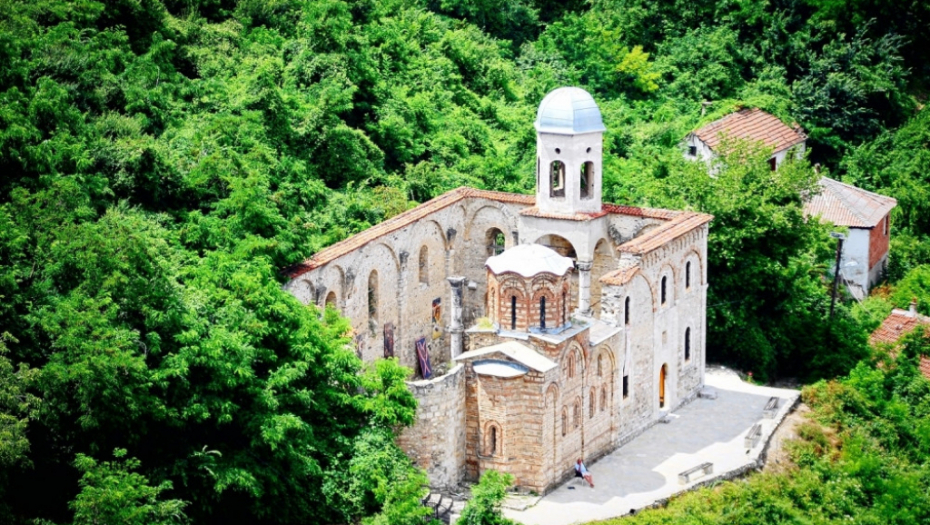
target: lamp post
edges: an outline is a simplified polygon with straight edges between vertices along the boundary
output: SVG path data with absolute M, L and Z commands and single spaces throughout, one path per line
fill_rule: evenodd
M 835 272 L 833 284 L 830 311 L 830 317 L 831 319 L 834 313 L 839 275 L 839 268 L 842 250 L 842 246 L 845 238 L 843 234 L 831 231 L 830 236 L 837 239 L 837 244 L 835 268 Z

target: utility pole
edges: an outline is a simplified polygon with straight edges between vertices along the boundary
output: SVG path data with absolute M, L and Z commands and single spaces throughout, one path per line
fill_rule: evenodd
M 842 247 L 845 237 L 839 233 L 833 232 L 829 235 L 837 239 L 837 244 L 835 268 L 835 272 L 832 290 L 832 294 L 830 310 L 830 318 L 832 318 L 834 311 L 837 293 Z

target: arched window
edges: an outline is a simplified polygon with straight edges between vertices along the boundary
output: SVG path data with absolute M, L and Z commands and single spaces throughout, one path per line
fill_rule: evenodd
M 544 295 L 540 299 L 540 328 L 545 330 L 546 326 L 546 300 Z
M 576 399 L 573 409 L 573 428 L 576 429 L 580 427 L 582 415 L 581 417 L 581 401 Z
M 379 296 L 379 288 L 378 275 L 376 270 L 374 270 L 369 274 L 368 285 L 368 307 L 369 321 L 375 325 L 377 324 Z
M 690 327 L 688 327 L 685 332 L 684 343 L 684 358 L 686 362 L 690 360 L 691 356 L 691 348 Z
M 561 416 L 562 430 L 562 436 L 566 435 L 568 431 L 568 417 L 567 408 L 563 407 Z
M 550 165 L 550 197 L 564 197 L 565 193 L 565 164 L 560 161 L 553 161 Z
M 596 399 L 596 389 L 592 388 L 589 394 L 589 418 L 593 418 L 597 410 Z
M 492 425 L 491 429 L 490 438 L 490 455 L 494 456 L 497 452 L 497 442 L 498 438 L 497 433 L 497 427 Z
M 568 363 L 568 368 L 567 372 L 568 374 L 568 378 L 573 378 L 575 370 L 575 359 L 574 352 L 570 352 L 567 363 Z
M 336 295 L 334 291 L 330 291 L 327 295 L 325 301 L 325 306 L 328 307 L 337 308 L 336 303 Z
M 517 314 L 517 300 L 516 296 L 511 296 L 511 330 L 516 330 Z
M 663 276 L 661 280 L 661 304 L 664 306 L 667 302 L 667 277 Z
M 690 289 L 691 283 L 691 263 L 689 260 L 687 263 L 686 261 L 685 274 L 685 285 L 686 289 Z
M 587 161 L 581 165 L 579 183 L 579 194 L 581 199 L 588 199 L 592 197 L 593 193 L 593 162 Z
M 601 411 L 605 411 L 607 407 L 607 390 L 606 385 L 605 385 L 601 387 L 600 404 L 600 409 Z
M 505 248 L 505 237 L 502 231 L 496 228 L 491 228 L 487 233 L 486 237 L 487 245 L 487 253 L 489 257 L 501 254 Z
M 597 375 L 598 377 L 602 377 L 603 373 L 603 356 L 602 354 L 598 356 L 597 363 Z
M 568 309 L 567 292 L 563 291 L 562 296 L 562 323 L 563 327 L 568 321 Z
M 630 323 L 630 312 L 631 300 L 629 296 L 625 298 L 624 315 L 625 325 L 629 325 Z
M 427 285 L 429 281 L 428 276 L 429 271 L 428 252 L 428 247 L 425 245 L 421 247 L 419 254 L 419 282 Z

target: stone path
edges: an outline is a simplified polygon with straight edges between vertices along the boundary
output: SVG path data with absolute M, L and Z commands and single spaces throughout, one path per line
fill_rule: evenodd
M 797 390 L 755 386 L 741 381 L 734 372 L 719 368 L 708 368 L 705 377 L 706 386 L 719 394 L 716 399 L 699 398 L 672 413 L 668 424 L 657 424 L 629 443 L 589 466 L 597 488 L 593 489 L 572 480 L 544 497 L 525 500 L 511 499 L 504 510 L 506 516 L 526 525 L 566 525 L 621 516 L 642 508 L 709 480 L 725 478 L 758 465 L 760 454 L 779 423 L 787 414 L 799 395 Z M 713 474 L 696 478 L 688 485 L 680 485 L 678 479 L 680 473 L 705 462 L 713 462 Z M 753 449 L 744 448 L 744 438 L 755 423 L 762 423 L 762 437 Z M 763 419 L 763 410 L 772 395 L 782 399 L 777 413 L 773 419 Z

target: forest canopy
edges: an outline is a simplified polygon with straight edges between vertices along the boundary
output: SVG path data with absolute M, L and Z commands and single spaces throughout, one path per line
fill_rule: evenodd
M 755 377 L 794 376 L 812 380 L 848 373 L 868 352 L 864 336 L 893 305 L 904 306 L 916 295 L 923 313 L 930 314 L 929 259 L 930 118 L 923 107 L 930 79 L 930 3 L 814 0 L 583 1 L 523 0 L 0 0 L 0 521 L 7 523 L 179 523 L 223 523 L 244 516 L 256 523 L 387 521 L 412 513 L 425 481 L 392 442 L 393 432 L 414 420 L 415 402 L 402 383 L 409 372 L 391 360 L 363 366 L 347 343 L 348 324 L 335 313 L 306 308 L 282 290 L 282 270 L 325 247 L 459 185 L 529 194 L 534 183 L 535 109 L 546 92 L 563 85 L 580 85 L 595 96 L 605 119 L 604 200 L 622 204 L 693 209 L 715 214 L 709 239 L 708 358 L 757 372 Z M 829 314 L 830 227 L 803 220 L 801 196 L 824 174 L 897 198 L 888 280 L 881 296 Z M 764 151 L 750 144 L 731 144 L 715 178 L 682 158 L 679 142 L 687 133 L 740 107 L 759 107 L 808 131 L 809 154 L 772 173 Z M 350 486 L 336 473 L 360 473 Z

